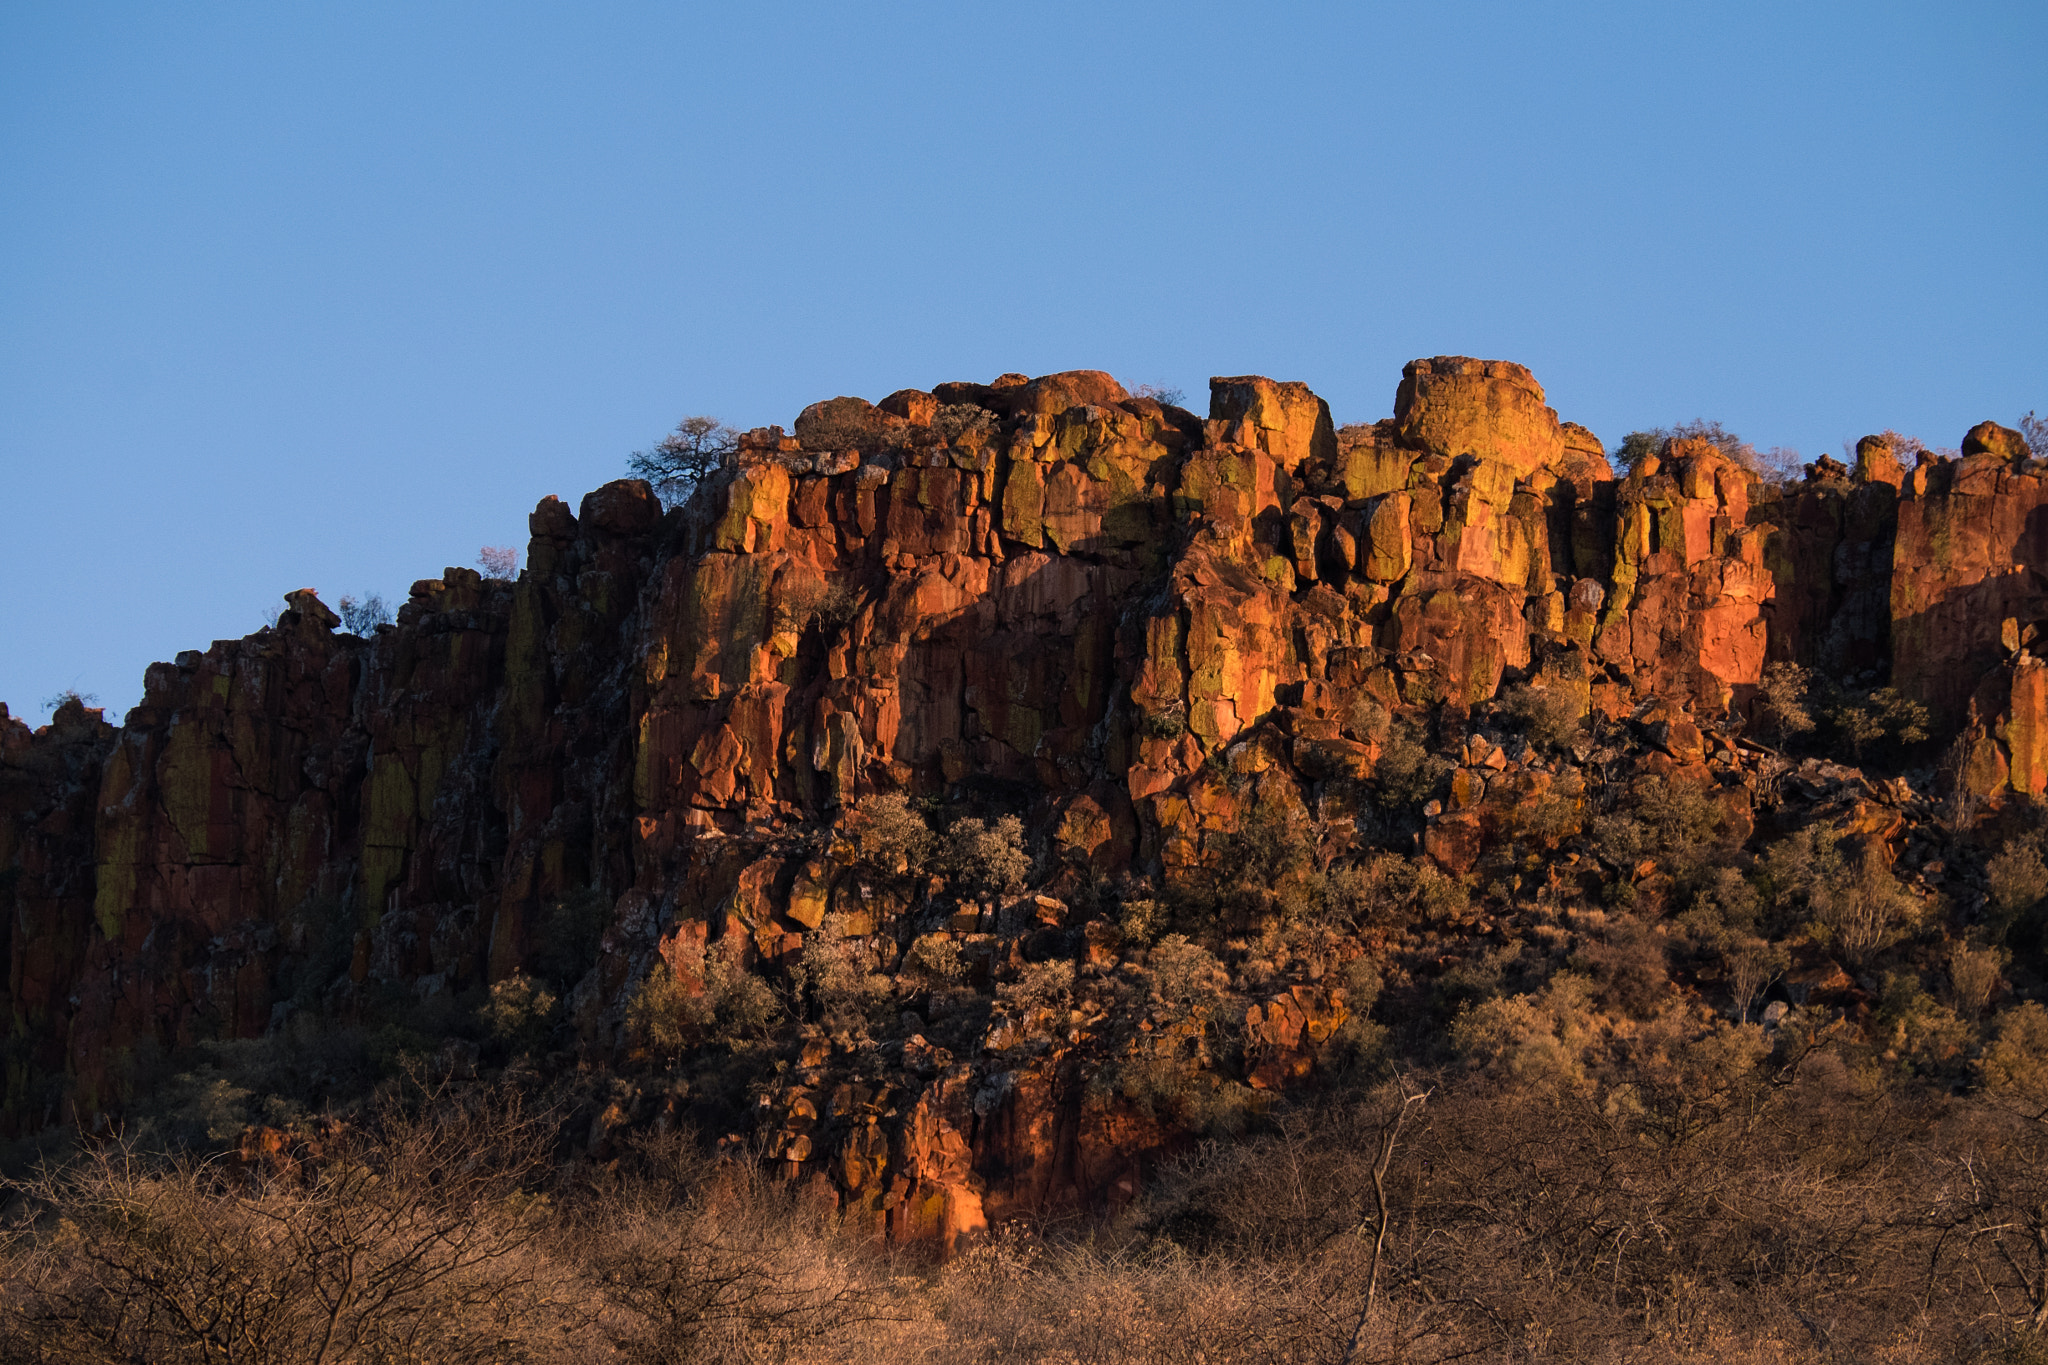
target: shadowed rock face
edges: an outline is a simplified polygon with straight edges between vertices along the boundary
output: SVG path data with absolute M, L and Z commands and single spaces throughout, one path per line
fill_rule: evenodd
M 1165 886 L 1210 875 L 1254 805 L 1344 823 L 1347 783 L 1371 773 L 1383 740 L 1360 704 L 1431 717 L 1446 736 L 1507 681 L 1537 677 L 1605 714 L 1646 720 L 1680 760 L 1699 753 L 1699 726 L 1748 707 L 1768 660 L 1792 659 L 1838 673 L 1877 669 L 1971 735 L 1970 780 L 1986 793 L 2048 786 L 2048 675 L 2025 648 L 2048 611 L 2048 483 L 2016 432 L 1975 427 L 1960 458 L 1905 470 L 1883 449 L 1772 494 L 1710 444 L 1677 440 L 1618 481 L 1591 432 L 1558 419 L 1526 368 L 1438 356 L 1406 367 L 1391 421 L 1339 430 L 1307 387 L 1253 376 L 1213 380 L 1208 419 L 1138 397 L 1095 370 L 822 402 L 782 430 L 756 430 L 686 507 L 666 512 L 637 480 L 535 508 L 526 570 L 512 583 L 457 569 L 416 584 L 394 627 L 350 637 L 311 592 L 291 593 L 275 628 L 150 667 L 143 701 L 117 730 L 75 703 L 34 734 L 0 712 L 0 899 L 8 909 L 6 1127 L 115 1112 L 137 1055 L 212 1037 L 247 1037 L 376 985 L 426 992 L 509 978 L 546 950 L 544 907 L 588 887 L 609 907 L 597 961 L 567 1000 L 582 1055 L 599 1063 L 626 1056 L 625 1003 L 657 957 L 732 939 L 763 971 L 793 964 L 828 910 L 887 942 L 910 902 L 868 885 L 820 828 L 865 794 L 996 784 L 1023 795 L 1051 894 L 968 911 L 961 942 L 994 953 L 1011 919 L 1091 960 L 1064 902 L 1091 880 L 1135 875 Z M 803 1043 L 774 1110 L 776 1155 L 814 1168 L 899 1240 L 946 1240 L 1010 1212 L 1127 1196 L 1139 1162 L 1176 1136 L 1142 1111 L 1090 1099 L 1067 1045 L 1019 1059 L 993 1041 L 964 1059 L 915 1037 L 887 1080 L 835 1080 L 823 1041 Z M 1296 985 L 1249 1015 L 1249 1084 L 1274 1089 L 1301 1077 L 1346 1014 L 1342 988 Z M 1454 808 L 1423 845 L 1453 866 L 1478 817 Z

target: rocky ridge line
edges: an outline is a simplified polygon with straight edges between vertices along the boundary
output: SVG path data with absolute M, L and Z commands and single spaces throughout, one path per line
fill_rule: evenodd
M 667 512 L 637 480 L 535 508 L 527 566 L 514 583 L 455 569 L 416 584 L 395 625 L 357 639 L 308 590 L 291 594 L 276 627 L 150 667 L 143 700 L 117 729 L 75 704 L 38 732 L 0 716 L 0 896 L 8 907 L 6 1124 L 11 1132 L 120 1114 L 141 1059 L 213 1039 L 272 1035 L 299 1011 L 348 1016 L 378 991 L 451 997 L 539 970 L 563 898 L 592 893 L 603 908 L 594 961 L 565 989 L 564 1051 L 607 1069 L 647 1065 L 627 1007 L 657 961 L 698 992 L 707 949 L 740 944 L 746 970 L 781 982 L 805 961 L 829 914 L 875 972 L 899 981 L 921 940 L 953 943 L 983 996 L 1048 961 L 1075 969 L 1053 998 L 1000 995 L 966 1032 L 913 1010 L 880 1040 L 792 1025 L 778 1043 L 786 1069 L 758 1086 L 757 1135 L 901 1240 L 948 1240 L 999 1216 L 1117 1199 L 1187 1125 L 1094 1084 L 1110 1044 L 1261 1093 L 1310 1082 L 1352 1013 L 1350 979 L 1322 964 L 1251 981 L 1239 1057 L 1219 1063 L 1198 1012 L 1110 1031 L 1116 981 L 1147 981 L 1143 944 L 1124 942 L 1096 909 L 1199 888 L 1273 823 L 1311 831 L 1323 865 L 1402 838 L 1453 878 L 1527 839 L 1520 813 L 1646 773 L 1711 790 L 1745 828 L 1781 820 L 1757 773 L 1838 814 L 1890 863 L 1926 787 L 1876 788 L 1854 773 L 1782 773 L 1736 738 L 1771 660 L 1892 684 L 1960 739 L 1962 789 L 1987 799 L 2048 788 L 2048 673 L 2030 651 L 2046 602 L 2048 476 L 2017 434 L 1986 422 L 1967 434 L 1960 457 L 1903 468 L 1881 440 L 1774 490 L 1708 443 L 1677 440 L 1618 479 L 1591 433 L 1558 419 L 1523 366 L 1443 356 L 1406 367 L 1391 420 L 1340 430 L 1307 387 L 1253 376 L 1213 380 L 1206 421 L 1088 370 L 813 404 L 793 427 L 757 430 L 687 506 Z M 1023 812 L 1040 873 L 1027 893 L 977 895 L 864 866 L 839 817 L 867 796 L 895 791 Z M 1546 758 L 1500 730 L 1493 703 L 1520 682 L 1635 740 Z M 1373 794 L 1398 728 L 1411 722 L 1454 762 L 1423 809 L 1387 817 Z M 625 1126 L 685 1117 L 688 1097 L 632 1085 L 592 1113 L 591 1149 Z M 1441 929 L 1485 937 L 1500 925 L 1461 909 Z M 1393 940 L 1378 945 L 1393 1002 L 1406 970 Z

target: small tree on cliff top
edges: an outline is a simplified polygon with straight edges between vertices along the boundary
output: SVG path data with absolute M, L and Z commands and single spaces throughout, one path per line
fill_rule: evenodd
M 349 633 L 367 637 L 379 626 L 393 623 L 393 615 L 380 593 L 370 593 L 360 598 L 350 595 L 342 595 L 338 605 L 344 628 Z
M 1646 457 L 1658 454 L 1667 439 L 1699 440 L 1712 445 L 1729 459 L 1747 468 L 1758 469 L 1759 459 L 1753 447 L 1723 426 L 1720 422 L 1697 419 L 1670 427 L 1661 427 L 1630 432 L 1615 452 L 1614 463 L 1624 471 L 1632 470 Z
M 674 507 L 687 500 L 700 482 L 737 448 L 738 433 L 715 418 L 701 415 L 687 417 L 650 450 L 633 452 L 628 461 L 630 473 L 647 480 L 666 507 Z
M 2034 458 L 2048 458 L 2048 420 L 2039 416 L 2031 409 L 2016 423 Z

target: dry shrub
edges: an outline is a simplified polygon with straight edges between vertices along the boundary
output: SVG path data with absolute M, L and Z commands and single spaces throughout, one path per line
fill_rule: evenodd
M 683 504 L 701 483 L 736 451 L 739 433 L 712 416 L 683 417 L 674 430 L 649 450 L 633 452 L 627 464 L 633 476 L 646 479 L 667 509 Z
M 366 1117 L 293 1175 L 266 1180 L 109 1149 L 12 1189 L 0 1252 L 0 1359 L 58 1361 L 563 1361 L 1163 1365 L 1249 1361 L 2013 1361 L 2031 1359 L 2048 1316 L 2048 1125 L 2037 1121 L 2048 1012 L 2032 1002 L 2003 1014 L 1983 1065 L 1996 1103 L 1881 1082 L 1787 1023 L 1771 1056 L 1760 1031 L 1672 1011 L 1624 1032 L 1620 1054 L 1583 1063 L 1584 1085 L 1508 1087 L 1494 1074 L 1418 1078 L 1276 1112 L 1255 1136 L 1205 1142 L 1164 1168 L 1126 1215 L 1041 1239 L 1009 1226 L 941 1267 L 884 1254 L 863 1214 L 843 1218 L 809 1181 L 783 1181 L 749 1159 L 713 1159 L 685 1135 L 630 1143 L 616 1172 L 559 1177 L 547 1160 L 555 1131 L 506 1101 L 440 1093 Z M 1519 998 L 1529 1027 L 1504 1030 L 1506 1054 L 1583 1016 L 1585 992 Z M 1366 1292 L 1376 1247 L 1383 1260 L 1375 1297 Z
M 1502 692 L 1498 701 L 1502 712 L 1521 726 L 1533 747 L 1549 752 L 1558 752 L 1567 747 L 1581 732 L 1586 712 L 1585 702 L 1562 686 L 1536 687 L 1527 684 L 1517 684 Z
M 932 427 L 944 443 L 955 443 L 966 437 L 980 438 L 994 427 L 996 419 L 994 413 L 975 404 L 941 404 L 936 409 Z
M 1585 946 L 1577 960 L 1593 981 L 1599 1005 L 1607 1009 L 1637 1017 L 1652 1013 L 1666 996 L 1669 982 L 1666 945 L 1662 936 L 1640 920 L 1623 916 L 1610 922 L 1605 937 Z
M 921 872 L 938 844 L 927 822 L 902 793 L 882 793 L 862 798 L 847 815 L 842 828 L 856 849 L 861 863 L 871 872 L 884 876 L 902 876 Z
M 1897 881 L 1875 850 L 1846 851 L 1830 829 L 1811 826 L 1771 846 L 1762 861 L 1779 925 L 1793 925 L 1803 918 L 1808 935 L 1835 948 L 1852 963 L 1863 964 L 1910 933 L 1924 919 L 1925 905 Z
M 1737 1023 L 1747 1023 L 1754 1007 L 1768 987 L 1790 967 L 1789 953 L 1781 946 L 1756 936 L 1740 935 L 1727 942 L 1721 949 Z
M 736 1050 L 765 1037 L 782 1015 L 782 1006 L 767 983 L 746 969 L 743 958 L 744 945 L 733 937 L 705 947 L 684 939 L 677 947 L 680 975 L 658 957 L 629 1001 L 626 1013 L 627 1028 L 659 1054 L 672 1057 L 700 1042 L 716 1042 Z M 696 977 L 703 985 L 694 989 L 685 977 Z
M 1594 1037 L 1590 1006 L 1593 986 L 1583 977 L 1561 972 L 1537 995 L 1495 996 L 1472 1005 L 1453 1021 L 1450 1032 L 1452 1046 L 1469 1066 L 1498 1077 L 1545 1088 L 1582 1086 L 1586 1081 L 1585 1054 Z
M 998 1242 L 951 1265 L 937 1286 L 946 1335 L 926 1359 L 980 1365 L 1245 1365 L 1336 1359 L 1331 1326 L 1295 1273 L 1284 1267 L 1188 1257 L 1163 1246 L 1158 1252 L 1105 1250 L 1085 1245 L 1060 1248 Z
M 818 1015 L 818 1021 L 830 1032 L 862 1037 L 892 1014 L 894 983 L 890 977 L 872 970 L 871 954 L 865 941 L 847 936 L 845 917 L 828 913 L 817 930 L 805 935 L 801 958 L 791 975 L 799 999 Z
M 1220 997 L 1227 979 L 1217 959 L 1201 946 L 1190 942 L 1182 935 L 1174 934 L 1161 939 L 1148 953 L 1147 963 L 1153 991 L 1163 1005 L 1175 1012 L 1192 1011 Z
M 2048 863 L 2044 863 L 2039 847 L 2033 843 L 2008 842 L 1985 866 L 1995 931 L 2002 934 L 2018 917 L 2048 894 Z
M 874 1329 L 903 1320 L 909 1312 L 891 1286 L 886 1263 L 843 1233 L 832 1213 L 788 1184 L 769 1178 L 757 1163 L 736 1160 L 708 1169 L 687 1169 L 683 1181 L 641 1175 L 594 1199 L 559 1250 L 585 1268 L 604 1299 L 601 1329 L 620 1359 L 639 1365 L 723 1365 L 732 1362 L 862 1359 L 872 1346 Z M 689 1143 L 687 1136 L 654 1143 L 657 1158 Z
M 940 864 L 957 894 L 973 895 L 1016 893 L 1024 888 L 1031 871 L 1031 859 L 1024 847 L 1024 831 L 1020 818 L 1005 814 L 991 823 L 970 816 L 959 819 L 949 828 Z
M 854 585 L 820 579 L 804 579 L 791 583 L 787 580 L 778 595 L 773 619 L 777 630 L 802 631 L 816 621 L 828 636 L 842 629 L 859 613 L 860 592 Z
M 1950 946 L 1946 962 L 1953 997 L 1957 1006 L 1970 1014 L 1981 1014 L 1998 990 L 2003 970 L 2010 958 L 2004 949 L 1994 947 L 1972 947 L 1966 942 L 1958 941 Z
M 1361 1291 L 1374 1217 L 1370 1167 L 1387 1127 L 1387 1094 L 1295 1115 L 1255 1139 L 1206 1145 L 1165 1171 L 1139 1213 L 1140 1248 L 1208 1278 L 1272 1358 L 1345 1359 L 1347 1327 L 1364 1320 L 1356 1360 L 1912 1361 L 2016 1359 L 2047 1296 L 2047 1200 L 2040 1127 L 2012 1128 L 1994 1111 L 1933 1101 L 1942 1116 L 1907 1094 L 1871 1085 L 1824 1052 L 1769 1059 L 1758 1028 L 1698 1025 L 1673 1012 L 1636 1034 L 1626 1079 L 1593 1104 L 1583 1090 L 1518 1087 L 1510 1097 L 1484 1076 L 1440 1082 L 1389 1154 L 1385 1291 L 1367 1317 Z M 1132 1359 L 1182 1359 L 1144 1338 L 1131 1344 Z M 1138 1293 L 1125 1300 L 1126 1321 L 1146 1322 L 1153 1301 Z M 1039 1337 L 1033 1346 L 1055 1356 L 1072 1339 Z M 1213 1357 L 1233 1344 L 1209 1338 L 1194 1346 Z
M 362 1126 L 331 1139 L 320 1159 L 276 1177 L 243 1175 L 218 1162 L 149 1157 L 119 1145 L 99 1149 L 17 1185 L 14 1238 L 6 1250 L 0 1352 L 10 1359 L 123 1362 L 498 1361 L 515 1335 L 542 1349 L 571 1346 L 590 1322 L 568 1268 L 545 1254 L 555 1212 L 532 1192 L 546 1165 L 551 1128 L 507 1096 L 457 1098 L 442 1090 L 409 1107 L 390 1100 Z

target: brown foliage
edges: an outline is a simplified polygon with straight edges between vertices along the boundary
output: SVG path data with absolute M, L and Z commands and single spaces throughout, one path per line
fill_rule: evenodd
M 122 1145 L 100 1148 L 18 1185 L 0 1299 L 0 1348 L 10 1360 L 129 1361 L 498 1361 L 508 1334 L 531 1335 L 538 1346 L 579 1326 L 570 1275 L 539 1246 L 551 1227 L 550 1211 L 529 1189 L 544 1167 L 548 1129 L 510 1097 L 456 1099 L 437 1092 L 409 1113 L 394 1102 L 329 1145 L 318 1160 L 278 1175 L 244 1175 L 218 1162 L 152 1160 Z
M 683 1135 L 635 1142 L 616 1173 L 550 1174 L 543 1125 L 508 1101 L 448 1095 L 369 1119 L 290 1174 L 255 1180 L 220 1165 L 164 1164 L 111 1148 L 16 1187 L 0 1261 L 0 1355 L 13 1361 L 928 1361 L 938 1365 L 1068 1362 L 1728 1360 L 2024 1360 L 2048 1318 L 2048 1126 L 2009 1108 L 1878 1082 L 1838 1059 L 1824 1036 L 1787 1028 L 1766 1058 L 1755 1027 L 1699 1030 L 1666 1016 L 1634 1033 L 1627 1066 L 1604 1075 L 1439 1078 L 1427 1095 L 1413 1078 L 1274 1116 L 1258 1136 L 1207 1142 L 1165 1170 L 1127 1214 L 1050 1239 L 1007 1228 L 942 1267 L 892 1260 L 809 1189 L 745 1160 L 714 1160 Z M 1989 1085 L 2024 1090 L 2037 1010 L 2015 1012 Z

